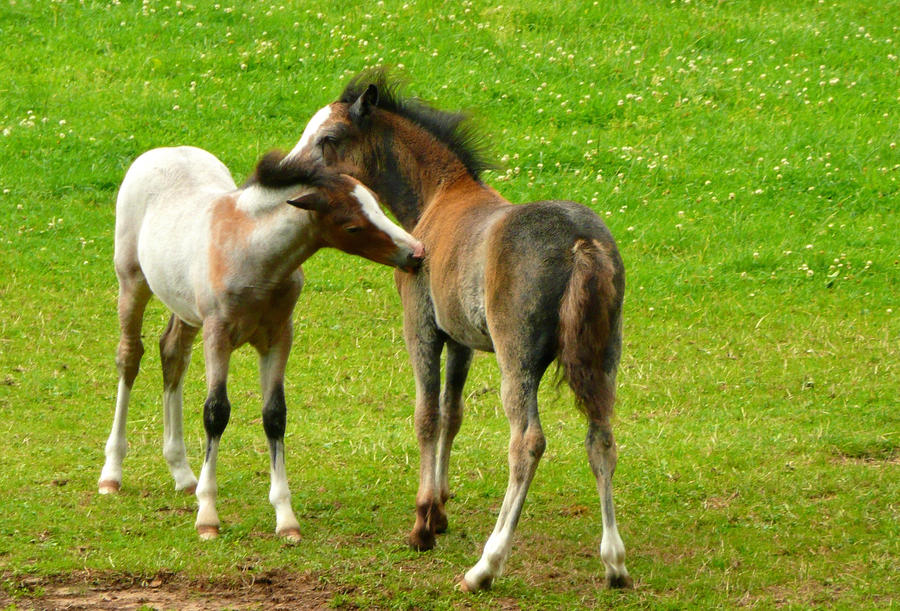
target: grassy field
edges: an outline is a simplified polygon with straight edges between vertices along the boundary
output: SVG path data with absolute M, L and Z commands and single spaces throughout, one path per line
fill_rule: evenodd
M 643 608 L 782 607 L 891 608 L 900 605 L 900 325 L 900 3 L 894 0 L 551 2 L 498 3 L 468 0 L 453 6 L 431 0 L 308 3 L 143 1 L 90 2 L 0 1 L 0 499 L 0 605 L 38 609 L 57 583 L 188 583 L 224 594 L 208 606 L 239 607 L 226 593 L 297 574 L 314 587 L 319 605 L 370 607 Z M 614 483 L 619 520 L 635 591 L 603 591 L 599 505 L 582 444 L 585 427 L 568 391 L 546 382 L 540 393 L 548 448 L 529 497 L 506 574 L 490 591 L 470 598 L 454 590 L 454 579 L 477 560 L 506 488 L 507 425 L 498 398 L 499 376 L 491 355 L 477 356 L 467 386 L 466 416 L 453 459 L 450 529 L 432 553 L 416 554 L 404 546 L 412 522 L 418 458 L 412 423 L 413 383 L 401 337 L 401 313 L 390 270 L 334 251 L 321 252 L 304 265 L 308 281 L 295 315 L 297 338 L 288 371 L 288 470 L 304 540 L 292 547 L 275 538 L 254 356 L 249 348 L 234 356 L 229 388 L 234 408 L 219 458 L 219 507 L 224 536 L 201 544 L 193 529 L 194 499 L 175 493 L 161 454 L 161 376 L 155 343 L 168 314 L 153 301 L 144 328 L 148 350 L 133 393 L 123 494 L 110 499 L 95 493 L 115 398 L 116 285 L 111 263 L 115 190 L 131 160 L 155 145 L 192 144 L 214 152 L 241 181 L 264 151 L 293 146 L 313 112 L 336 97 L 351 74 L 379 63 L 393 65 L 414 93 L 449 109 L 470 108 L 501 166 L 486 179 L 512 201 L 563 198 L 584 202 L 602 214 L 618 240 L 628 272 L 626 336 L 616 421 L 620 460 Z M 195 472 L 202 455 L 203 358 L 198 346 L 185 389 L 187 442 Z

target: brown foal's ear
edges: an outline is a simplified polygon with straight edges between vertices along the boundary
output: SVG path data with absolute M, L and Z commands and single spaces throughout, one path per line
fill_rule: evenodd
M 328 208 L 328 202 L 324 196 L 317 191 L 315 191 L 291 200 L 287 200 L 287 203 L 295 207 L 310 211 L 324 213 Z
M 377 106 L 379 94 L 376 84 L 369 84 L 366 90 L 354 103 L 351 107 L 349 112 L 351 117 L 354 121 L 364 118 L 370 114 L 372 107 Z

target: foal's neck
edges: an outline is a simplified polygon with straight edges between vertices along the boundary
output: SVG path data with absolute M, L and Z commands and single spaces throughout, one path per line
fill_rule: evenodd
M 474 177 L 456 155 L 443 146 L 419 147 L 421 137 L 408 137 L 403 134 L 396 134 L 395 139 L 401 145 L 381 157 L 387 160 L 383 172 L 371 178 L 371 186 L 375 189 L 383 203 L 388 206 L 403 226 L 410 231 L 416 226 L 426 210 L 450 204 L 457 205 L 487 205 L 508 203 L 493 189 Z
M 261 264 L 274 276 L 287 276 L 322 246 L 320 235 L 312 214 L 304 210 L 299 210 L 287 204 L 287 200 L 297 193 L 297 189 L 270 189 L 254 186 L 244 190 L 238 197 L 238 206 L 253 225 L 252 233 L 256 255 Z

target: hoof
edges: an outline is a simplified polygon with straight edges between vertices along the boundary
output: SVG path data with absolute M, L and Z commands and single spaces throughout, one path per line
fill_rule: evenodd
M 457 584 L 457 588 L 461 591 L 467 593 L 474 593 L 483 590 L 491 589 L 492 580 L 488 579 L 484 580 L 481 584 L 477 586 L 469 583 L 463 576 Z
M 282 530 L 277 532 L 276 534 L 290 544 L 294 544 L 300 542 L 301 538 L 301 534 L 299 528 L 286 528 Z
M 195 494 L 197 486 L 196 484 L 192 484 L 181 489 L 179 490 L 188 496 L 192 496 Z M 176 490 L 178 490 L 177 487 Z
M 219 526 L 208 526 L 203 525 L 197 526 L 197 530 L 201 540 L 211 540 L 217 538 L 219 534 Z
M 442 534 L 446 532 L 448 527 L 448 519 L 445 513 L 439 512 L 438 514 L 432 517 L 432 522 L 435 534 Z
M 434 534 L 427 530 L 421 531 L 414 531 L 409 534 L 409 547 L 415 551 L 422 552 L 432 550 L 435 546 L 435 539 Z
M 99 494 L 114 494 L 119 492 L 121 486 L 119 482 L 112 480 L 104 480 L 99 482 L 98 487 Z
M 606 584 L 609 589 L 633 589 L 633 579 L 627 574 L 625 575 L 615 575 L 606 577 Z

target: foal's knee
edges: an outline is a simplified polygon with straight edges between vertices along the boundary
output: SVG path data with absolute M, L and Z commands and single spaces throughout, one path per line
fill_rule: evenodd
M 286 404 L 283 386 L 279 385 L 270 393 L 264 405 L 262 414 L 264 430 L 268 439 L 273 440 L 281 440 L 284 438 L 286 426 Z
M 231 408 L 227 395 L 226 389 L 224 384 L 213 389 L 207 398 L 204 407 L 204 427 L 208 437 L 216 439 L 221 437 L 229 421 Z
M 546 445 L 546 440 L 541 428 L 538 426 L 530 426 L 525 435 L 524 440 L 526 446 L 531 456 L 536 459 L 540 459 L 545 451 Z

